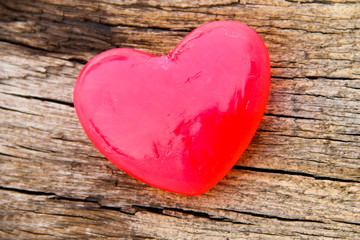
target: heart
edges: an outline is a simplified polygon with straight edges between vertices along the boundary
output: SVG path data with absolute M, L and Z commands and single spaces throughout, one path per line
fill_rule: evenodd
M 185 37 L 169 55 L 157 56 L 131 49 L 121 48 L 109 50 L 96 56 L 85 65 L 76 82 L 74 93 L 74 104 L 79 120 L 87 135 L 98 150 L 116 166 L 135 178 L 154 187 L 173 192 L 188 195 L 198 195 L 207 191 L 218 183 L 231 169 L 239 159 L 251 141 L 262 119 L 269 95 L 270 81 L 270 61 L 266 47 L 258 34 L 245 24 L 233 21 L 215 21 L 200 26 Z

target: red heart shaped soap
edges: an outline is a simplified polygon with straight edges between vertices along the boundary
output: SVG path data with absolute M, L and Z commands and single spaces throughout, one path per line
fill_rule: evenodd
M 76 82 L 74 93 L 74 103 L 79 120 L 87 135 L 99 151 L 116 166 L 141 181 L 158 188 L 169 191 L 189 195 L 198 195 L 204 193 L 218 183 L 230 170 L 239 159 L 249 144 L 261 121 L 268 100 L 270 81 L 270 63 L 267 50 L 263 42 L 256 32 L 244 24 L 232 21 L 218 21 L 205 24 L 194 30 L 181 41 L 169 55 L 157 56 L 135 50 L 122 48 L 114 49 L 101 53 L 89 61 L 82 70 Z

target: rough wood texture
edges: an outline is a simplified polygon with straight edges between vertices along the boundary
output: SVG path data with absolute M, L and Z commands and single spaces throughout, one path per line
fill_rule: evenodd
M 360 3 L 356 0 L 288 0 L 245 0 L 177 1 L 70 0 L 54 0 L 24 1 L 0 0 L 0 239 L 95 238 L 162 239 L 360 239 Z M 188 197 L 157 190 L 129 177 L 100 155 L 87 138 L 77 120 L 72 102 L 72 92 L 75 81 L 84 63 L 97 53 L 115 47 L 130 47 L 156 54 L 164 54 L 171 50 L 190 30 L 205 22 L 222 19 L 238 20 L 250 25 L 262 36 L 270 52 L 272 69 L 271 95 L 265 116 L 255 137 L 245 154 L 231 172 L 214 188 L 202 196 Z

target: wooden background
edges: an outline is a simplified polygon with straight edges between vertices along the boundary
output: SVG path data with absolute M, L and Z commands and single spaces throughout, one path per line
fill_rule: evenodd
M 44 0 L 32 1 L 0 0 L 0 227 L 0 239 L 7 239 L 101 238 L 116 239 L 360 239 L 360 2 L 356 0 L 213 0 L 209 1 L 197 0 L 154 1 L 134 0 Z M 270 52 L 272 71 L 271 94 L 265 116 L 257 133 L 247 151 L 229 174 L 216 186 L 203 196 L 191 197 L 161 191 L 141 183 L 118 170 L 97 151 L 86 137 L 77 119 L 72 102 L 73 87 L 83 65 L 93 56 L 105 50 L 117 47 L 130 47 L 156 54 L 166 54 L 190 31 L 205 22 L 224 19 L 241 21 L 252 27 L 261 35 Z

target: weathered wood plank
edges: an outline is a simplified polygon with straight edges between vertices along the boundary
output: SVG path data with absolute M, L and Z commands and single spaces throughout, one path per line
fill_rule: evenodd
M 0 191 L 2 208 L 0 214 L 3 221 L 2 226 L 3 236 L 11 237 L 16 236 L 27 238 L 47 239 L 50 237 L 75 238 L 98 237 L 139 237 L 169 239 L 203 239 L 205 235 L 207 239 L 242 238 L 252 238 L 271 239 L 275 237 L 281 239 L 306 238 L 310 235 L 312 239 L 319 238 L 357 238 L 360 226 L 339 220 L 331 221 L 325 218 L 321 220 L 298 219 L 259 214 L 243 210 L 239 211 L 219 208 L 210 211 L 209 213 L 170 207 L 150 208 L 135 205 L 121 208 L 103 206 L 93 201 L 80 201 L 75 199 L 63 198 L 50 194 L 44 195 L 34 192 L 19 192 L 11 190 Z M 40 218 L 40 221 L 33 221 Z
M 356 1 L 299 2 L 254 0 L 240 1 L 93 1 L 0 1 L 0 171 L 0 238 L 124 238 L 191 239 L 245 239 L 344 238 L 355 239 L 360 237 L 360 30 L 360 4 Z M 195 197 L 187 197 L 158 190 L 141 183 L 117 169 L 97 152 L 85 135 L 76 117 L 72 102 L 73 87 L 84 62 L 99 52 L 115 47 L 132 47 L 156 54 L 164 54 L 171 50 L 189 31 L 202 23 L 218 19 L 229 19 L 245 22 L 259 32 L 270 50 L 272 69 L 271 95 L 264 119 L 253 141 L 242 158 L 224 180 L 206 194 Z
M 322 79 L 312 80 L 300 78 L 288 79 L 273 78 L 272 83 L 272 91 L 267 111 L 258 133 L 243 159 L 248 166 L 261 168 L 280 169 L 290 171 L 301 171 L 321 177 L 330 177 L 348 180 L 360 181 L 360 171 L 358 167 L 360 150 L 359 137 L 355 134 L 360 128 L 359 102 L 360 96 L 358 89 L 349 88 L 346 86 L 360 80 L 337 80 Z M 73 87 L 77 76 L 81 69 L 82 64 L 53 57 L 42 56 L 38 51 L 3 43 L 2 47 L 7 69 L 16 75 L 3 75 L 4 80 L 2 86 L 4 106 L 11 109 L 36 114 L 42 113 L 42 116 L 28 115 L 33 120 L 25 123 L 22 118 L 12 119 L 12 114 L 5 110 L 9 118 L 5 120 L 9 125 L 31 126 L 45 130 L 51 134 L 64 135 L 68 139 L 74 141 L 79 139 L 75 137 L 82 131 L 72 107 L 71 109 Z M 33 107 L 27 106 L 32 102 L 39 102 L 40 99 L 43 104 L 48 100 L 52 100 L 56 105 L 57 101 L 65 105 L 61 112 L 57 109 L 51 111 L 51 106 L 38 104 Z M 53 124 L 47 127 L 43 119 L 53 119 Z M 33 140 L 24 144 L 31 147 Z M 54 116 L 44 115 L 53 111 Z M 86 141 L 86 136 L 82 135 L 82 141 Z M 60 146 L 55 145 L 53 151 Z M 74 128 L 78 130 L 73 134 Z M 68 122 L 71 121 L 71 128 Z M 61 126 L 60 130 L 57 126 Z
M 227 4 L 227 2 L 211 7 L 188 1 L 179 1 L 175 3 L 171 1 L 129 2 L 115 1 L 111 3 L 100 1 L 91 2 L 85 1 L 40 1 L 25 2 L 9 1 L 2 4 L 2 20 L 8 23 L 1 26 L 1 39 L 52 51 L 57 51 L 70 54 L 74 57 L 87 60 L 96 53 L 115 47 L 133 47 L 156 54 L 163 54 L 171 50 L 178 41 L 190 30 L 205 22 L 222 19 L 236 20 L 244 22 L 254 28 L 264 39 L 269 48 L 273 70 L 272 75 L 282 77 L 322 77 L 359 78 L 359 55 L 360 47 L 356 40 L 360 35 L 360 4 L 306 4 L 300 8 L 298 4 L 281 1 L 277 1 L 274 7 L 266 1 L 246 1 L 246 4 Z

